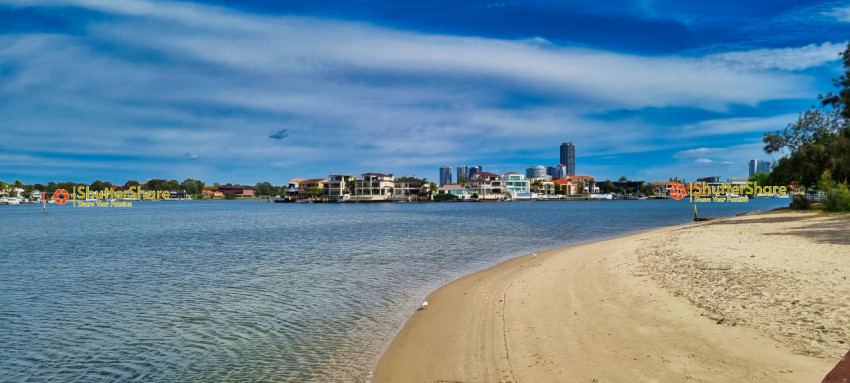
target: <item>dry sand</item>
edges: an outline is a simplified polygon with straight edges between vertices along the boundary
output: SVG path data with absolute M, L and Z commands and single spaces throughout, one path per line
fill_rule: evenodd
M 847 350 L 850 288 L 850 217 L 809 213 L 776 212 L 651 231 L 613 239 L 538 253 L 539 257 L 523 256 L 452 282 L 428 296 L 429 308 L 414 313 L 378 364 L 374 382 L 664 382 L 707 381 L 819 382 Z

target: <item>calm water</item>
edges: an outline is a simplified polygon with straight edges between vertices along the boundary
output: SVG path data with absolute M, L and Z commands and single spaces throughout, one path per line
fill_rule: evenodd
M 693 206 L 683 201 L 653 200 L 645 201 L 401 204 L 264 204 L 253 201 L 135 203 L 132 208 L 77 208 L 49 205 L 47 217 L 42 214 L 40 205 L 0 206 L 0 382 L 197 381 L 350 381 L 369 380 L 369 372 L 389 341 L 426 294 L 443 283 L 519 254 L 691 221 Z M 785 206 L 789 200 L 755 200 L 745 204 L 700 204 L 701 215 L 721 216 Z

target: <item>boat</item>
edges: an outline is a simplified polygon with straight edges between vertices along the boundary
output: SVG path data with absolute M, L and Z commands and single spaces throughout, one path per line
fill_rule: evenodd
M 10 197 L 2 197 L 4 198 L 0 198 L 0 203 L 10 205 L 16 205 L 20 204 L 20 200 L 16 199 L 18 198 Z

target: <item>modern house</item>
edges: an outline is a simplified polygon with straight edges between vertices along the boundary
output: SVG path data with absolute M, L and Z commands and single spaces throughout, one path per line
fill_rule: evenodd
M 654 182 L 651 184 L 653 187 L 653 193 L 657 196 L 661 197 L 662 196 L 670 196 L 671 191 L 674 185 L 682 185 L 682 183 L 677 181 L 664 181 L 660 182 Z
M 500 199 L 504 188 L 503 181 L 499 175 L 484 171 L 475 173 L 466 185 L 466 189 L 471 193 L 477 193 L 480 199 Z
M 511 198 L 514 199 L 531 198 L 530 185 L 530 181 L 526 179 L 523 175 L 515 172 L 509 172 L 502 175 L 502 177 L 506 191 L 511 194 Z
M 394 174 L 370 173 L 365 173 L 361 175 L 361 179 L 357 180 L 355 184 L 355 195 L 350 199 L 365 200 L 381 200 L 391 198 L 395 187 Z
M 437 194 L 451 194 L 456 196 L 461 199 L 468 199 L 471 197 L 471 193 L 465 188 L 455 184 L 450 184 L 442 186 L 437 189 Z
M 392 196 L 393 199 L 410 200 L 415 199 L 420 195 L 427 195 L 429 188 L 429 183 L 422 183 L 422 180 L 414 177 L 407 177 L 394 181 Z
M 350 195 L 350 191 L 348 187 L 349 182 L 356 179 L 355 175 L 339 174 L 331 174 L 328 178 L 329 182 L 324 184 L 324 195 L 333 200 L 340 201 L 348 199 Z

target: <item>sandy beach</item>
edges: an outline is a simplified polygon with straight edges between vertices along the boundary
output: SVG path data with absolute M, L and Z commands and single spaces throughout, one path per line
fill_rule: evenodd
M 519 257 L 457 280 L 428 295 L 429 307 L 413 314 L 377 365 L 374 382 L 664 382 L 705 381 L 820 382 L 850 347 L 850 282 L 850 216 L 783 211 L 725 219 L 656 230 Z

